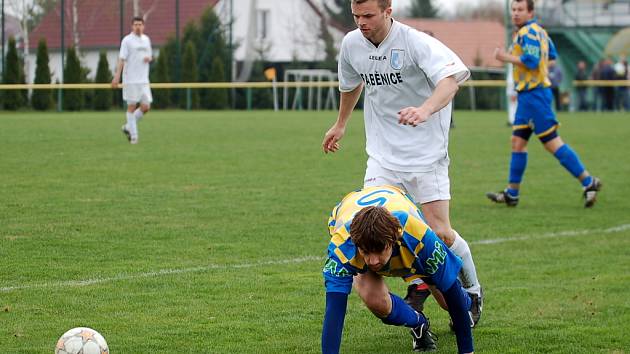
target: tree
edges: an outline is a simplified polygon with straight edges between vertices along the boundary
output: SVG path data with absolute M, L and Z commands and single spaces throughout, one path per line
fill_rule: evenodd
M 51 84 L 51 73 L 49 65 L 49 56 L 46 41 L 43 37 L 39 42 L 37 51 L 36 68 L 34 83 L 37 84 Z M 46 89 L 33 90 L 32 99 L 32 105 L 35 110 L 49 110 L 53 105 L 52 90 Z
M 8 47 L 5 62 L 5 72 L 3 76 L 3 84 L 15 84 L 24 83 L 24 73 L 22 64 L 17 51 L 16 42 L 14 38 L 10 36 L 8 43 Z M 7 110 L 16 110 L 22 107 L 25 103 L 23 90 L 6 90 L 3 95 L 4 107 Z
M 318 65 L 323 69 L 328 69 L 333 71 L 337 71 L 337 51 L 335 47 L 335 41 L 329 30 L 327 25 L 327 21 L 322 17 L 320 23 L 320 39 L 323 41 L 324 45 L 325 59 Z
M 435 18 L 439 17 L 439 12 L 433 5 L 431 0 L 412 0 L 410 7 L 408 9 L 409 17 L 414 18 Z
M 64 69 L 64 83 L 81 83 L 84 75 L 78 55 L 74 47 L 70 47 L 67 51 L 66 56 L 66 61 Z M 64 109 L 72 111 L 79 110 L 83 107 L 84 101 L 84 94 L 83 90 L 74 89 L 70 90 L 64 90 L 63 105 Z
M 183 82 L 198 82 L 197 58 L 197 54 L 194 43 L 192 41 L 188 41 L 185 46 L 182 62 L 183 62 L 182 71 L 182 78 Z M 199 93 L 198 89 L 191 89 L 191 108 L 195 109 L 199 108 Z M 181 100 L 180 105 L 185 108 L 188 100 Z
M 160 49 L 158 57 L 151 73 L 151 82 L 166 83 L 171 81 L 170 78 L 169 65 L 171 54 L 169 47 L 165 46 Z M 169 89 L 157 89 L 153 91 L 154 101 L 153 105 L 157 108 L 167 108 L 170 104 L 170 96 L 171 94 Z
M 346 0 L 326 0 L 328 1 L 323 3 L 326 11 L 332 20 L 336 22 L 342 26 L 346 32 L 353 30 L 356 26 L 353 15 L 351 10 L 350 1 Z M 332 2 L 332 6 L 328 6 L 328 2 Z
M 464 3 L 457 7 L 455 14 L 455 18 L 470 20 L 471 19 L 479 19 L 495 21 L 503 24 L 504 18 L 504 8 L 501 2 L 497 0 L 487 0 L 482 3 L 477 4 L 469 3 Z
M 208 101 L 204 103 L 206 103 L 203 108 L 214 109 L 226 109 L 228 106 L 228 96 L 227 89 L 208 89 L 206 96 Z M 219 57 L 215 57 L 212 63 L 211 70 L 211 74 L 209 78 L 210 82 L 225 82 L 225 74 L 224 63 Z
M 226 65 L 229 61 L 230 55 L 223 25 L 212 7 L 208 7 L 204 12 L 200 19 L 200 36 L 202 43 L 197 47 L 198 52 L 199 82 L 224 82 L 230 79 L 225 70 Z M 221 89 L 202 89 L 200 91 L 201 107 L 207 109 L 226 108 L 228 105 L 217 107 L 213 102 L 218 96 L 221 97 L 220 102 L 222 106 L 224 95 L 227 103 L 227 90 Z M 218 61 L 221 62 L 219 66 Z
M 97 83 L 111 83 L 113 76 L 108 63 L 107 56 L 105 50 L 100 52 L 95 81 Z M 94 93 L 94 109 L 102 111 L 109 110 L 111 107 L 113 102 L 112 99 L 112 89 L 97 89 Z

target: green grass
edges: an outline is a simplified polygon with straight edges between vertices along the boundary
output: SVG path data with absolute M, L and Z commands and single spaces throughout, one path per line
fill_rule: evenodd
M 92 326 L 105 336 L 113 353 L 318 353 L 324 302 L 321 268 L 327 244 L 326 221 L 331 209 L 343 195 L 361 185 L 366 161 L 361 113 L 356 112 L 339 153 L 325 156 L 320 150 L 322 135 L 335 118 L 335 112 L 207 112 L 155 111 L 142 120 L 139 146 L 128 145 L 119 130 L 124 113 L 0 113 L 0 353 L 50 353 L 60 334 L 75 326 Z M 469 241 L 487 298 L 481 324 L 474 332 L 476 349 L 480 353 L 630 353 L 630 254 L 630 158 L 628 154 L 630 120 L 621 114 L 561 114 L 561 135 L 576 150 L 590 171 L 602 178 L 605 186 L 597 205 L 590 211 L 582 207 L 580 186 L 537 141 L 532 141 L 520 205 L 512 210 L 486 201 L 483 193 L 503 188 L 507 177 L 510 132 L 503 112 L 456 112 L 457 127 L 451 134 L 452 224 Z M 350 299 L 342 347 L 343 353 L 409 353 L 411 344 L 406 329 L 381 325 L 353 294 Z M 430 300 L 428 311 L 442 353 L 456 352 L 455 338 L 448 330 L 448 315 Z M 397 293 L 405 288 L 399 279 L 388 280 Z

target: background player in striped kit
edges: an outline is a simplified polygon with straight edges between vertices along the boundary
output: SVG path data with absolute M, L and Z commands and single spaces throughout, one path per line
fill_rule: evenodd
M 511 53 L 507 52 L 501 48 L 495 48 L 495 58 L 503 62 L 513 64 L 513 75 L 516 88 L 518 101 L 511 141 L 512 147 L 508 183 L 507 188 L 499 192 L 490 192 L 485 195 L 495 203 L 504 203 L 508 206 L 516 206 L 519 201 L 520 187 L 527 164 L 528 155 L 527 150 L 528 141 L 532 133 L 536 134 L 546 150 L 554 155 L 565 169 L 581 182 L 583 189 L 584 207 L 593 207 L 602 184 L 599 178 L 591 176 L 573 149 L 561 139 L 557 132 L 559 124 L 551 106 L 552 102 L 551 83 L 549 79 L 549 62 L 556 59 L 557 52 L 553 43 L 546 32 L 534 19 L 534 0 L 513 0 L 511 4 L 512 22 L 518 29 Z

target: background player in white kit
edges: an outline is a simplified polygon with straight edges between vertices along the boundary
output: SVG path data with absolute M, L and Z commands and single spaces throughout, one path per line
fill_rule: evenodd
M 117 87 L 122 73 L 123 85 L 123 100 L 127 103 L 126 124 L 122 125 L 122 130 L 131 144 L 137 144 L 138 140 L 138 131 L 137 124 L 145 114 L 149 111 L 152 100 L 152 96 L 149 84 L 149 64 L 153 60 L 152 55 L 151 41 L 148 36 L 144 34 L 144 19 L 141 17 L 134 17 L 132 21 L 132 32 L 122 39 L 116 73 L 112 81 L 112 87 Z
M 364 114 L 366 134 L 366 149 L 368 157 L 364 186 L 392 185 L 406 190 L 420 206 L 428 224 L 455 254 L 463 259 L 463 267 L 459 277 L 473 301 L 471 315 L 474 326 L 480 318 L 482 307 L 482 295 L 469 245 L 451 226 L 449 216 L 450 184 L 448 173 L 448 138 L 453 99 L 461 83 L 469 78 L 470 72 L 457 55 L 436 39 L 392 19 L 391 0 L 351 0 L 352 14 L 359 28 L 347 34 L 343 40 L 339 56 L 340 107 L 337 120 L 325 135 L 322 145 L 325 153 L 337 151 L 340 147 L 338 142 L 344 135 L 347 122 L 365 86 Z M 406 300 L 418 311 L 422 311 L 422 304 L 428 295 L 425 284 L 409 286 Z M 363 298 L 359 284 L 357 293 Z

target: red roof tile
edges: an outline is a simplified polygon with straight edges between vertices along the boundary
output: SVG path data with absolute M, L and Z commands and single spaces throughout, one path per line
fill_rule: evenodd
M 79 0 L 78 11 L 80 42 L 80 48 L 114 48 L 120 45 L 120 2 L 115 0 Z M 150 37 L 154 46 L 159 46 L 165 43 L 168 38 L 175 35 L 176 20 L 175 15 L 175 8 L 176 0 L 139 0 L 140 7 L 146 15 L 146 32 Z M 58 2 L 57 7 L 44 17 L 40 25 L 33 30 L 30 35 L 30 43 L 32 48 L 36 47 L 40 38 L 46 38 L 48 47 L 52 49 L 59 49 L 61 40 L 61 2 Z M 219 0 L 180 0 L 180 34 L 183 34 L 183 28 L 190 20 L 198 19 L 207 7 L 216 5 Z M 65 33 L 64 37 L 66 47 L 70 47 L 73 43 L 72 28 L 72 0 L 65 0 Z M 130 32 L 133 13 L 131 0 L 124 0 L 123 36 Z M 153 10 L 149 11 L 153 5 Z
M 498 67 L 504 66 L 493 57 L 495 46 L 504 46 L 506 36 L 505 27 L 501 23 L 493 21 L 475 20 L 466 21 L 460 20 L 414 19 L 403 19 L 399 19 L 399 21 L 419 30 L 432 32 L 434 36 L 455 52 L 456 52 L 467 66 Z M 477 58 L 481 59 L 480 66 L 477 62 Z

